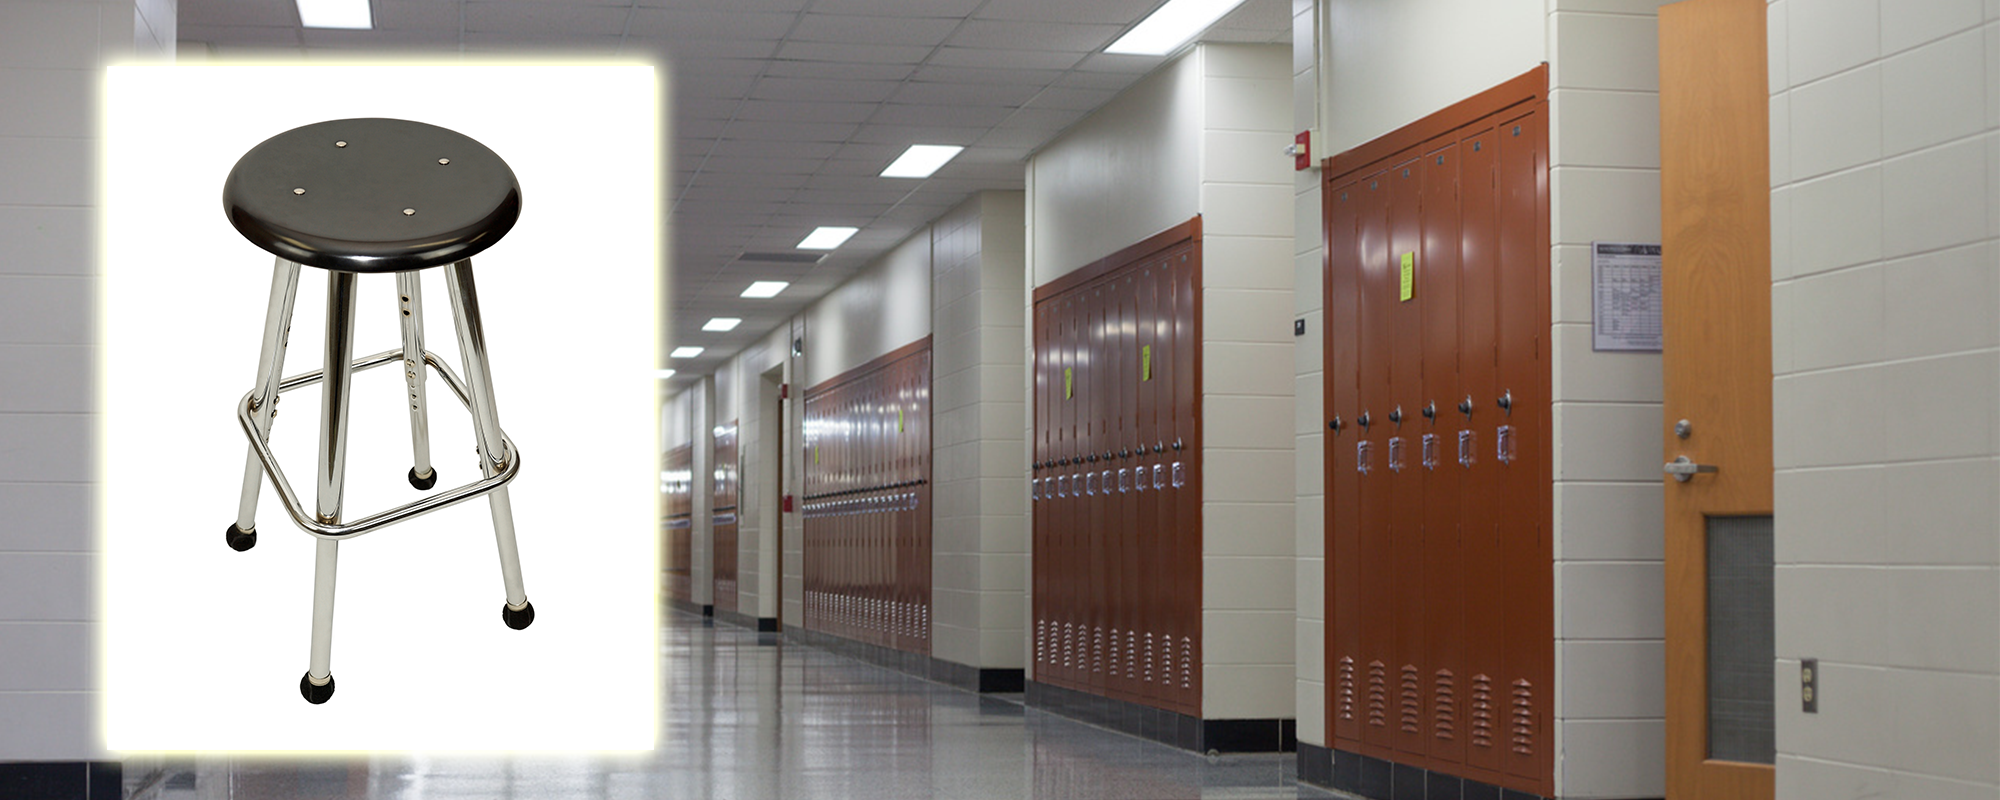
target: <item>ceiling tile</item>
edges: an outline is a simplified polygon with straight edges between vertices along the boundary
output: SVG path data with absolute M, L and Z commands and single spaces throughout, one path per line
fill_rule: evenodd
M 932 46 L 916 45 L 862 45 L 788 41 L 781 45 L 776 55 L 779 59 L 808 62 L 859 63 L 879 64 L 883 63 L 916 65 L 923 62 L 933 50 Z
M 1143 17 L 1162 4 L 1162 0 L 1091 0 L 1085 3 L 1074 0 L 989 0 L 976 12 L 977 19 L 1069 23 L 1107 23 L 1123 26 Z
M 455 34 L 462 26 L 462 4 L 451 2 L 386 2 L 374 4 L 374 22 L 378 30 L 416 29 L 448 32 Z
M 730 125 L 726 133 L 730 138 L 761 141 L 844 142 L 856 134 L 862 126 L 852 123 L 823 123 L 738 120 Z
M 1293 19 L 1289 0 L 1247 0 L 1215 23 L 1216 28 L 1263 31 L 1275 34 L 1281 32 L 1289 33 Z
M 767 139 L 726 138 L 715 141 L 703 151 L 721 156 L 760 156 L 778 154 L 800 158 L 828 158 L 845 145 L 839 142 L 799 141 L 773 142 Z M 744 126 L 758 123 L 738 121 L 732 132 Z
M 1021 51 L 947 46 L 941 48 L 933 55 L 928 63 L 933 65 L 1001 69 L 1021 69 L 1066 70 L 1076 66 L 1083 57 L 1081 52 Z
M 196 24 L 258 26 L 298 26 L 299 20 L 295 4 L 287 2 L 243 2 L 239 0 L 179 0 L 177 18 L 181 25 Z
M 270 45 L 295 46 L 300 43 L 300 29 L 295 26 L 198 26 L 181 24 L 177 27 L 176 36 L 180 41 L 226 42 L 231 46 L 266 46 Z
M 1020 106 L 1037 93 L 1039 87 L 1024 85 L 959 83 L 942 83 L 922 81 L 913 81 L 902 85 L 890 99 L 891 103 L 911 105 L 1012 107 Z
M 945 66 L 926 64 L 916 70 L 913 79 L 919 81 L 958 84 L 997 84 L 1036 87 L 1047 85 L 1065 74 L 1063 69 L 994 68 Z
M 968 146 L 987 130 L 987 126 L 911 125 L 869 124 L 864 126 L 851 137 L 855 142 L 901 145 L 918 143 Z
M 1051 87 L 1036 95 L 1028 105 L 1033 108 L 1086 111 L 1097 108 L 1116 96 L 1119 92 L 1108 89 L 1087 89 Z
M 960 20 L 949 18 L 896 16 L 863 16 L 808 13 L 801 17 L 797 26 L 785 38 L 794 41 L 863 44 L 937 46 L 960 25 Z
M 783 102 L 764 100 L 751 100 L 743 104 L 738 113 L 738 118 L 748 120 L 843 122 L 859 123 L 868 119 L 880 106 L 876 103 L 829 103 L 802 101 Z
M 1123 29 L 1118 25 L 1044 23 L 1038 22 L 1010 22 L 983 20 L 969 20 L 948 41 L 952 46 L 1012 50 L 1044 50 L 1083 53 L 1093 51 L 1109 43 Z
M 911 16 L 964 17 L 980 5 L 983 0 L 818 0 L 812 4 L 812 11 L 819 13 L 872 15 L 879 16 Z
M 885 100 L 895 92 L 900 84 L 890 81 L 840 81 L 793 78 L 767 78 L 758 84 L 751 96 L 758 99 L 813 101 L 820 102 L 877 102 Z
M 981 129 L 959 141 L 930 143 L 970 145 L 978 134 L 1007 118 L 1015 109 L 1005 107 L 983 106 L 960 106 L 885 104 L 870 121 L 870 126 L 885 125 L 960 127 Z
M 463 5 L 464 30 L 468 32 L 504 32 L 523 34 L 528 32 L 554 34 L 622 35 L 631 9 L 620 7 L 539 2 L 532 0 L 474 0 Z
M 1166 61 L 1165 57 L 1099 53 L 1095 53 L 1085 57 L 1075 68 L 1084 71 L 1142 74 L 1158 67 Z
M 715 40 L 774 40 L 785 35 L 798 18 L 798 14 L 761 12 L 696 10 L 676 8 L 636 8 L 631 10 L 630 27 L 625 31 L 628 35 L 672 42 Z

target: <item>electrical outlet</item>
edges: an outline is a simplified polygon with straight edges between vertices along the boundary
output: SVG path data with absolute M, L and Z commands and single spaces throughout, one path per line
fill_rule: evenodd
M 1818 697 L 1818 682 L 1819 672 L 1816 658 L 1809 658 L 1801 660 L 1801 693 L 1802 709 L 1804 713 L 1817 714 Z

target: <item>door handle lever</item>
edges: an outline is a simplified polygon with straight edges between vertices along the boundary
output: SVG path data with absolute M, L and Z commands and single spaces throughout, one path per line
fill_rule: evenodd
M 1715 473 L 1719 471 L 1717 466 L 1693 463 L 1687 456 L 1678 456 L 1674 461 L 1666 463 L 1663 467 L 1665 473 L 1671 475 L 1679 482 L 1688 482 L 1694 475 L 1702 473 Z

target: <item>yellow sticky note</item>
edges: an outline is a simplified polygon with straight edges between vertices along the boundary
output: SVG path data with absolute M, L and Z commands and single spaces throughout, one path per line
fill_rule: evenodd
M 898 408 L 897 412 L 898 414 L 898 421 L 897 428 L 898 432 L 902 432 L 905 430 L 904 417 L 904 409 Z
M 1400 266 L 1400 301 L 1408 301 L 1414 298 L 1414 289 L 1415 252 L 1407 252 L 1401 255 Z
M 1065 399 L 1073 398 L 1073 368 L 1064 368 L 1064 383 Z
M 815 447 L 813 450 L 813 463 L 816 465 L 820 463 L 820 448 Z
M 1142 381 L 1150 381 L 1152 378 L 1152 372 L 1151 349 L 1150 345 L 1142 345 Z

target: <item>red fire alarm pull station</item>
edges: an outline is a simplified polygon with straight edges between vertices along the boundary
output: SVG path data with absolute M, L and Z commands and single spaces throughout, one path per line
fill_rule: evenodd
M 1295 136 L 1295 141 L 1292 150 L 1295 160 L 1294 171 L 1301 171 L 1309 169 L 1312 165 L 1310 153 L 1310 131 L 1299 131 Z
M 790 494 L 782 495 L 782 504 L 781 511 L 784 513 L 790 513 L 794 511 L 794 497 Z

